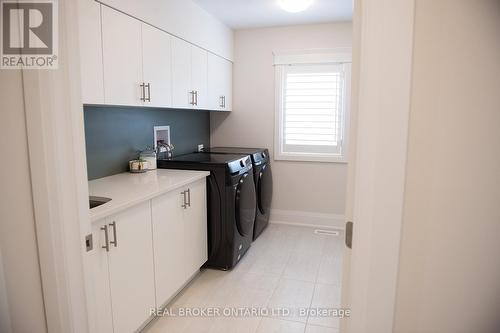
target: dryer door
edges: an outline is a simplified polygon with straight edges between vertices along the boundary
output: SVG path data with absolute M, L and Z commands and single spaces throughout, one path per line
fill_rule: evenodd
M 258 208 L 261 214 L 264 215 L 269 214 L 272 198 L 273 189 L 272 174 L 270 164 L 263 164 L 262 168 L 257 176 L 256 184 L 257 190 L 258 204 Z
M 243 236 L 252 236 L 253 232 L 254 222 L 256 214 L 256 197 L 255 186 L 252 174 L 245 173 L 239 181 L 236 188 L 235 205 L 235 211 L 236 225 L 239 233 Z

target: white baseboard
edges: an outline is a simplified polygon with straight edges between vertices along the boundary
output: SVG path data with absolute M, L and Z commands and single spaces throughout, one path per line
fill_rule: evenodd
M 315 213 L 302 211 L 282 210 L 276 209 L 272 209 L 270 217 L 270 223 L 296 225 L 314 227 L 331 228 L 335 229 L 344 230 L 345 224 L 345 216 L 338 214 L 333 214 Z

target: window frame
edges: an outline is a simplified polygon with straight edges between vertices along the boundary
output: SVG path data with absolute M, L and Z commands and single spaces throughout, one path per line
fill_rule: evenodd
M 316 57 L 319 61 L 311 61 L 311 53 L 306 51 L 301 58 L 295 51 L 290 63 L 286 63 L 286 56 L 280 55 L 280 63 L 276 62 L 277 55 L 275 53 L 275 108 L 274 159 L 285 161 L 319 162 L 334 163 L 348 163 L 349 132 L 351 97 L 351 62 L 350 55 L 346 56 L 345 52 L 339 53 L 330 52 L 326 55 Z M 343 107 L 341 119 L 341 141 L 340 154 L 306 152 L 285 152 L 284 121 L 285 116 L 284 103 L 284 93 L 287 70 L 288 66 L 303 66 L 305 65 L 342 65 L 344 68 L 344 78 Z

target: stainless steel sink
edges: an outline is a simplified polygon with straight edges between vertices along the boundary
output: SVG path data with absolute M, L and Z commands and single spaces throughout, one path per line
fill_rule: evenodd
M 97 207 L 106 203 L 112 200 L 111 198 L 101 197 L 93 196 L 89 196 L 89 205 L 90 209 Z

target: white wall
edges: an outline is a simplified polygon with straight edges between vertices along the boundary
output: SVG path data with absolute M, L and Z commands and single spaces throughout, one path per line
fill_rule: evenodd
M 347 47 L 352 46 L 352 28 L 350 23 L 340 23 L 242 30 L 235 31 L 233 81 L 233 112 L 229 114 L 213 114 L 211 120 L 212 131 L 211 142 L 212 146 L 225 146 L 269 147 L 272 156 L 274 137 L 275 93 L 274 82 L 273 51 L 300 49 Z M 321 224 L 325 223 L 343 225 L 347 176 L 347 164 L 280 161 L 273 161 L 274 192 L 273 201 L 274 219 L 292 219 L 296 222 L 313 222 Z
M 498 314 L 500 302 L 500 240 L 500 2 L 496 0 L 416 0 L 416 10 L 412 99 L 405 203 L 396 312 L 394 332 L 454 332 L 498 332 L 500 325 Z
M 1 193 L 0 198 L 0 252 L 2 257 L 0 270 L 3 274 L 5 290 L 0 291 L 0 295 L 6 294 L 6 298 L 2 301 L 7 303 L 8 313 L 0 313 L 0 320 L 5 316 L 10 316 L 10 322 L 13 332 L 46 332 L 46 327 L 37 247 L 36 240 L 29 165 L 25 118 L 23 99 L 23 90 L 20 71 L 14 70 L 1 70 L 0 89 L 0 151 L 5 160 L 13 161 L 11 165 L 4 165 L 0 174 Z M 3 322 L 0 328 L 3 333 L 5 328 Z M 4 312 L 4 303 L 0 308 Z
M 99 0 L 103 3 L 149 23 L 174 35 L 197 45 L 230 60 L 233 60 L 233 31 L 226 26 L 196 4 L 191 0 L 149 0 L 145 1 L 129 0 Z

